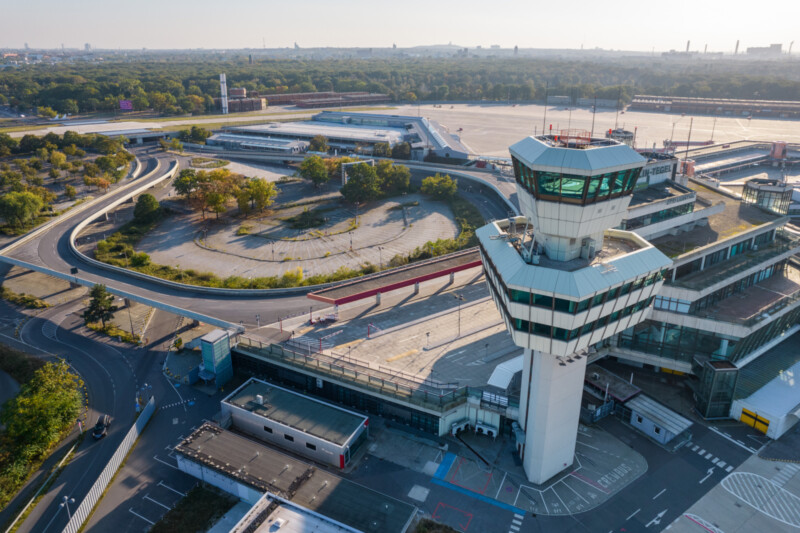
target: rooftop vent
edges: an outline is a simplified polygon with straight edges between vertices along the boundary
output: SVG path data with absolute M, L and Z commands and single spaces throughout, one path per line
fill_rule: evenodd
M 261 394 L 255 396 L 255 402 L 259 405 L 264 405 L 264 399 L 263 395 L 259 395 Z

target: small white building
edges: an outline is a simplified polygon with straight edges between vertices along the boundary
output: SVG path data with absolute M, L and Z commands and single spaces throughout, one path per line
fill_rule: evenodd
M 667 444 L 677 436 L 688 430 L 693 424 L 692 422 L 646 395 L 640 394 L 625 403 L 625 407 L 631 410 L 630 424 L 661 444 Z
M 223 415 L 230 415 L 235 428 L 260 440 L 269 442 L 315 461 L 344 469 L 355 452 L 368 438 L 368 417 L 283 388 L 257 379 L 252 378 L 220 402 Z

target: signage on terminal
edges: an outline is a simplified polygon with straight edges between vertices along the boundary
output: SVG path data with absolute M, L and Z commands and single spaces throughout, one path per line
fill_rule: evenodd
M 643 169 L 642 173 L 642 177 L 648 177 L 652 175 L 657 175 L 659 174 L 671 172 L 673 165 L 663 165 L 656 167 L 647 167 Z

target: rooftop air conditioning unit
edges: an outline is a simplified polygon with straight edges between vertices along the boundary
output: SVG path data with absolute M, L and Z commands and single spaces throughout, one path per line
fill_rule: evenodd
M 259 394 L 260 395 L 256 395 L 255 400 L 258 405 L 264 405 L 264 398 L 263 396 Z

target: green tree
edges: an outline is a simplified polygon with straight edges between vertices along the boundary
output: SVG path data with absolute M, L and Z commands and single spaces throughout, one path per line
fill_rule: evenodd
M 441 176 L 438 172 L 435 176 L 427 177 L 423 180 L 421 190 L 422 193 L 430 195 L 437 199 L 445 199 L 452 198 L 457 192 L 457 180 L 454 180 L 448 175 Z
M 10 225 L 20 228 L 36 217 L 43 207 L 44 203 L 41 197 L 31 192 L 23 191 L 25 192 L 10 192 L 0 196 L 0 214 Z
M 190 200 L 198 185 L 197 174 L 195 170 L 191 169 L 184 169 L 180 171 L 178 178 L 174 180 L 173 187 L 178 195 L 183 196 L 185 199 Z
M 411 148 L 410 143 L 404 142 L 395 145 L 392 149 L 392 158 L 406 160 L 410 159 L 411 152 Z
M 250 198 L 254 207 L 261 211 L 273 204 L 275 198 L 280 191 L 273 182 L 270 182 L 262 178 L 253 178 L 248 183 L 248 187 L 250 194 Z
M 309 150 L 317 152 L 328 152 L 329 148 L 327 140 L 324 136 L 320 134 L 313 137 L 309 144 Z
M 77 196 L 77 192 L 74 186 L 70 185 L 66 185 L 65 189 L 65 193 L 68 198 L 73 199 Z
M 373 150 L 373 155 L 377 157 L 391 157 L 391 149 L 388 143 L 384 142 L 379 142 L 374 145 Z
M 303 178 L 311 180 L 316 187 L 319 187 L 324 184 L 329 180 L 329 173 L 324 161 L 323 158 L 317 155 L 313 155 L 308 157 L 301 163 L 299 171 Z
M 410 184 L 410 172 L 407 166 L 399 165 L 395 165 L 390 161 L 380 161 L 376 167 L 376 172 L 380 180 L 382 189 L 387 193 L 394 194 L 407 191 Z
M 191 126 L 191 129 L 181 130 L 178 135 L 178 140 L 185 142 L 190 142 L 198 144 L 205 144 L 206 139 L 212 135 L 212 131 L 196 126 Z
M 113 318 L 113 313 L 118 309 L 114 304 L 114 296 L 108 292 L 106 286 L 102 284 L 98 284 L 93 286 L 90 292 L 90 300 L 89 305 L 82 316 L 86 324 L 100 321 L 104 329 L 107 321 Z
M 171 150 L 179 151 L 177 152 L 183 153 L 183 145 L 178 138 L 172 138 L 167 147 Z
M 57 443 L 65 428 L 71 427 L 82 406 L 81 388 L 83 384 L 79 377 L 70 371 L 69 365 L 62 360 L 54 363 L 48 363 L 36 371 L 31 379 L 22 386 L 17 396 L 6 403 L 0 413 L 0 420 L 5 426 L 5 441 L 11 443 L 17 454 L 22 455 L 24 460 L 33 460 L 39 458 L 51 447 Z
M 156 198 L 151 194 L 145 193 L 138 198 L 134 208 L 134 221 L 142 223 L 148 223 L 154 221 L 159 217 L 161 210 L 160 204 Z
M 46 118 L 54 118 L 57 116 L 57 112 L 51 108 L 47 106 L 41 106 L 37 108 L 37 115 Z
M 374 167 L 364 163 L 360 163 L 347 168 L 347 172 L 348 178 L 347 182 L 340 190 L 346 201 L 352 203 L 361 203 L 375 200 L 381 196 L 380 180 Z

